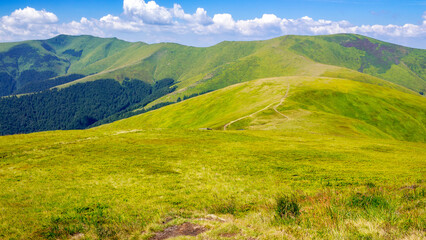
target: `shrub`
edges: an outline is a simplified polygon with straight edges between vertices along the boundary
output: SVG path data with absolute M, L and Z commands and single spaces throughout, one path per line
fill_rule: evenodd
M 281 196 L 276 199 L 275 215 L 276 214 L 276 219 L 293 218 L 294 218 L 300 215 L 300 209 L 299 205 L 294 197 L 285 196 Z

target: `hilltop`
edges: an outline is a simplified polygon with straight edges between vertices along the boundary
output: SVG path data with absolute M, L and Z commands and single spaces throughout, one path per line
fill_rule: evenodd
M 12 100 L 2 100 L 3 117 L 0 121 L 2 134 L 23 133 L 45 130 L 84 128 L 110 122 L 137 114 L 188 98 L 238 83 L 262 78 L 288 76 L 309 76 L 328 77 L 377 82 L 381 80 L 383 85 L 397 84 L 392 86 L 402 91 L 423 94 L 426 88 L 425 61 L 425 50 L 408 48 L 383 42 L 358 35 L 340 34 L 328 36 L 286 36 L 264 41 L 240 42 L 224 42 L 208 48 L 198 48 L 169 43 L 147 44 L 141 42 L 131 43 L 115 39 L 105 39 L 88 36 L 69 36 L 63 35 L 47 40 L 0 44 L 0 92 L 4 95 L 23 93 L 34 93 L 41 96 L 25 97 Z M 153 85 L 165 79 L 173 79 L 169 90 L 163 90 L 153 95 L 142 92 L 136 93 L 135 100 L 112 104 L 105 101 L 102 96 L 102 89 L 127 89 L 122 83 L 138 80 L 144 84 Z M 81 88 L 92 89 L 90 101 L 85 101 L 86 106 L 95 106 L 105 104 L 112 107 L 94 115 L 71 96 L 77 95 L 79 99 L 89 97 L 76 90 Z M 61 110 L 56 108 L 46 108 L 45 99 L 76 107 L 65 116 L 61 116 Z M 31 109 L 13 110 L 13 117 L 8 112 L 7 105 L 30 105 Z M 11 128 L 11 123 L 19 123 L 22 118 L 27 119 L 15 127 Z M 114 82 L 104 80 L 116 80 L 122 87 L 116 86 Z M 116 91 L 117 97 L 127 95 Z M 34 111 L 40 113 L 36 117 Z M 31 124 L 34 122 L 46 124 Z M 47 123 L 53 119 L 53 123 Z

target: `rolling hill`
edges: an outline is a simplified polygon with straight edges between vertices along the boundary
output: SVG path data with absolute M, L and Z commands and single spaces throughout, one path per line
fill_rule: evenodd
M 34 84 L 48 79 L 73 73 L 84 74 L 90 74 L 94 73 L 84 69 L 98 61 L 116 53 L 133 44 L 116 39 L 104 39 L 88 36 L 70 36 L 60 35 L 49 40 L 29 41 L 18 43 L 0 43 L 0 90 L 1 96 L 10 95 L 18 92 L 28 84 Z
M 92 129 L 44 132 L 0 137 L 0 207 L 0 238 L 61 239 L 85 238 L 92 239 L 157 239 L 161 236 L 178 236 L 185 233 L 181 228 L 199 229 L 196 239 L 365 239 L 392 239 L 397 238 L 422 239 L 425 233 L 425 142 L 426 102 L 423 97 L 387 86 L 382 86 L 383 82 L 359 81 L 326 77 L 293 76 L 254 80 L 237 84 L 136 116 Z M 188 235 L 180 238 L 191 239 Z
M 78 107 L 66 117 L 62 116 L 60 111 L 49 109 L 45 110 L 37 105 L 17 112 L 3 107 L 3 119 L 0 124 L 2 134 L 23 133 L 43 130 L 72 129 L 76 126 L 73 122 L 81 118 L 94 120 L 85 122 L 79 128 L 99 125 L 127 117 L 234 84 L 261 78 L 288 76 L 332 77 L 360 81 L 379 82 L 384 86 L 390 86 L 401 91 L 422 94 L 426 88 L 425 67 L 425 50 L 413 49 L 386 43 L 358 35 L 341 34 L 328 36 L 286 36 L 265 41 L 241 42 L 224 42 L 208 48 L 198 48 L 169 43 L 154 44 L 150 45 L 141 42 L 130 43 L 115 39 L 105 39 L 88 36 L 67 36 L 63 35 L 47 40 L 0 44 L 0 89 L 2 95 L 17 94 L 45 91 L 52 92 L 52 88 L 59 89 L 58 94 L 45 94 L 59 97 L 80 88 L 71 88 L 66 91 L 61 90 L 75 85 L 94 86 L 88 82 L 103 80 L 97 86 L 104 84 L 108 78 L 119 82 L 137 80 L 152 85 L 163 79 L 173 79 L 174 83 L 170 90 L 149 98 L 148 103 L 145 97 L 139 96 L 140 101 L 126 103 L 105 114 L 92 116 L 84 110 L 85 106 Z M 29 126 L 25 122 L 39 121 L 40 117 L 33 115 L 37 112 L 42 112 L 41 116 L 58 121 L 66 121 L 56 127 L 51 125 Z M 16 100 L 18 105 L 30 101 L 31 97 L 23 96 Z M 17 119 L 27 119 L 24 123 L 12 128 L 8 122 L 16 123 L 23 122 Z M 94 98 L 91 102 L 94 106 L 101 104 L 102 98 Z M 14 111 L 16 118 L 5 117 L 9 111 Z M 58 99 L 54 101 L 70 105 L 79 104 L 72 100 L 68 104 Z M 6 99 L 2 99 L 2 106 L 13 105 Z M 102 89 L 114 86 L 103 85 Z M 41 106 L 48 105 L 41 102 L 37 102 Z
M 227 129 L 268 130 L 301 131 L 306 133 L 333 134 L 348 136 L 363 136 L 426 142 L 426 102 L 423 97 L 382 86 L 372 83 L 367 83 L 338 78 L 312 77 L 286 77 L 256 80 L 234 85 L 156 110 L 127 119 L 122 120 L 102 127 L 117 129 L 141 129 L 164 128 L 187 129 L 209 128 L 222 130 L 226 124 L 244 116 L 248 117 L 232 123 Z M 285 104 L 279 104 L 282 99 Z
M 59 36 L 49 40 L 0 44 L 1 64 L 3 94 L 27 93 L 19 96 L 6 96 L 0 99 L 0 131 L 5 135 L 0 138 L 0 239 L 164 239 L 171 236 L 181 239 L 213 239 L 423 239 L 425 235 L 425 213 L 426 99 L 419 93 L 425 90 L 425 50 L 405 48 L 357 35 L 342 34 L 327 36 L 286 36 L 265 41 L 245 42 L 224 42 L 208 48 L 197 48 L 168 43 L 154 44 L 128 43 L 115 39 L 103 39 L 86 36 Z

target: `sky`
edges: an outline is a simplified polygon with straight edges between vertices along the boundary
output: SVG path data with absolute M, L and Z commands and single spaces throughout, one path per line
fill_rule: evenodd
M 355 33 L 406 46 L 426 49 L 426 0 L 262 0 L 217 0 L 213 1 L 163 0 L 150 1 L 144 0 L 0 0 L 0 42 L 5 42 L 38 39 L 46 39 L 61 34 L 78 35 L 87 34 L 102 37 L 115 37 L 129 41 L 140 41 L 149 43 L 170 42 L 202 47 L 213 45 L 225 40 L 231 41 L 244 40 L 262 40 L 289 34 L 300 35 L 318 35 L 344 33 Z

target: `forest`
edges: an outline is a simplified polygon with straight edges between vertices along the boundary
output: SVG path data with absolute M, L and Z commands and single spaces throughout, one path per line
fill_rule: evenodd
M 29 133 L 38 131 L 55 130 L 84 129 L 110 116 L 120 112 L 123 113 L 135 106 L 143 106 L 156 99 L 175 90 L 175 88 L 171 87 L 174 83 L 174 79 L 162 79 L 151 85 L 139 80 L 126 80 L 121 83 L 111 79 L 105 79 L 96 81 L 76 84 L 63 89 L 46 90 L 41 92 L 27 95 L 6 97 L 0 99 L 0 134 L 4 135 L 22 133 Z M 117 115 L 114 120 L 118 120 L 121 115 Z

